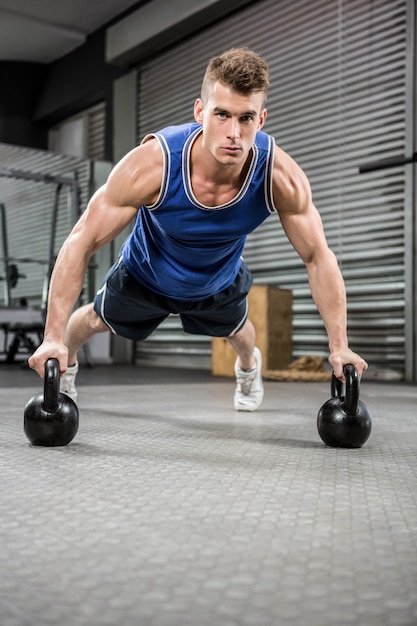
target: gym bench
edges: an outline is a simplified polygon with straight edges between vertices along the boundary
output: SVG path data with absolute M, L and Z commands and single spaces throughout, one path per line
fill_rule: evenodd
M 1 353 L 6 355 L 5 363 L 13 363 L 17 354 L 26 354 L 31 355 L 42 341 L 43 337 L 44 326 L 42 322 L 18 322 L 14 323 L 8 322 L 0 322 L 0 329 L 4 333 L 3 349 Z M 31 336 L 35 334 L 39 340 L 36 344 Z M 9 346 L 9 338 L 13 338 L 12 339 Z

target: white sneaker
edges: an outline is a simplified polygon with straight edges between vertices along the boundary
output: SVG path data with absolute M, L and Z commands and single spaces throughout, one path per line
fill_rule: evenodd
M 75 385 L 75 381 L 79 366 L 77 361 L 73 366 L 67 368 L 66 372 L 61 376 L 60 381 L 60 392 L 67 395 L 76 402 L 78 394 Z
M 242 370 L 239 366 L 239 357 L 235 363 L 236 389 L 234 399 L 234 406 L 237 411 L 256 411 L 262 402 L 264 393 L 262 378 L 262 357 L 259 349 L 255 347 L 254 351 L 254 355 L 256 363 L 255 367 L 248 371 Z

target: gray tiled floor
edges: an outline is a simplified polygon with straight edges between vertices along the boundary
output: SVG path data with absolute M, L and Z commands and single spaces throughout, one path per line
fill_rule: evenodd
M 0 626 L 386 626 L 417 625 L 417 387 L 363 381 L 361 395 L 373 417 L 373 435 L 361 450 L 327 449 L 316 434 L 316 411 L 329 395 L 328 383 L 266 383 L 265 403 L 257 414 L 237 414 L 232 407 L 233 381 L 213 378 L 206 372 L 97 367 L 80 373 L 80 431 L 68 448 L 31 448 L 23 433 L 23 406 L 30 396 L 40 391 L 40 382 L 33 373 L 17 367 L 0 366 L 0 460 L 1 474 L 0 517 Z

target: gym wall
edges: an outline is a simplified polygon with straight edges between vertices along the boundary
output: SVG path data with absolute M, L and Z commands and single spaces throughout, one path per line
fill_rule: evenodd
M 383 376 L 403 376 L 408 380 L 417 380 L 416 229 L 414 187 L 416 165 L 404 163 L 404 158 L 416 153 L 415 110 L 415 26 L 416 0 L 266 0 L 183 2 L 181 6 L 192 5 L 193 20 L 170 10 L 156 12 L 156 7 L 171 4 L 162 0 L 150 0 L 148 22 L 142 18 L 140 30 L 132 19 L 145 16 L 141 12 L 120 20 L 127 29 L 118 41 L 126 50 L 110 59 L 107 47 L 113 27 L 95 37 L 93 51 L 86 47 L 50 66 L 35 113 L 36 124 L 49 127 L 101 101 L 105 103 L 106 137 L 106 158 L 117 158 L 130 136 L 133 116 L 137 117 L 136 143 L 147 133 L 169 124 L 191 120 L 193 105 L 208 57 L 236 44 L 257 48 L 270 62 L 272 82 L 266 130 L 275 136 L 277 142 L 299 162 L 310 178 L 314 199 L 320 211 L 330 245 L 337 254 L 347 285 L 349 309 L 349 334 L 352 347 L 362 353 Z M 294 297 L 294 358 L 306 354 L 327 356 L 326 334 L 310 296 L 305 269 L 283 235 L 278 220 L 272 217 L 246 242 L 245 257 L 258 283 L 292 289 Z M 161 364 L 165 361 L 196 367 L 210 367 L 210 341 L 184 335 L 173 317 L 150 339 L 137 347 L 137 358 Z M 124 78 L 137 76 L 137 94 L 125 132 L 126 104 L 122 118 L 113 109 Z M 398 165 L 380 169 L 380 163 L 395 158 Z M 162 28 L 170 19 L 177 22 L 167 31 Z M 214 8 L 210 16 L 205 6 Z

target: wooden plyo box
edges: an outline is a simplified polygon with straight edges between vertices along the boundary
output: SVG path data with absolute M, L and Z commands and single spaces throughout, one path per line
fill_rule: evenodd
M 256 344 L 262 353 L 263 361 L 263 374 L 267 370 L 275 370 L 286 369 L 292 361 L 292 292 L 270 286 L 260 285 L 253 285 L 248 295 L 248 317 L 252 322 L 256 331 Z M 237 355 L 226 339 L 214 337 L 212 341 L 212 374 L 216 376 L 234 376 L 234 365 Z

